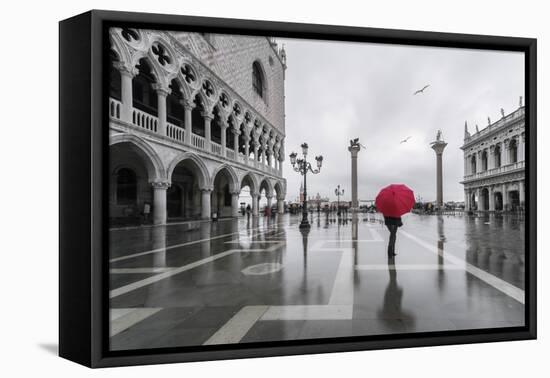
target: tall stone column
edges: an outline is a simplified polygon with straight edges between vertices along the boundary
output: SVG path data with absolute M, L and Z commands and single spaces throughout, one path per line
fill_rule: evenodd
M 191 142 L 192 128 L 192 111 L 194 107 L 194 105 L 192 101 L 184 100 L 182 104 L 184 108 L 184 129 L 185 127 L 184 140 L 185 144 L 190 145 L 191 145 L 192 141 Z
M 436 184 L 436 201 L 438 208 L 443 208 L 443 185 L 442 162 L 442 155 L 444 150 L 447 145 L 444 141 L 439 139 L 433 142 L 431 148 L 435 151 L 436 155 L 436 177 L 437 175 Z
M 465 211 L 469 211 L 470 209 L 470 204 L 469 191 L 466 189 L 464 189 L 464 209 Z
M 243 135 L 244 146 L 245 162 L 248 162 L 250 153 L 250 137 L 246 131 Z
M 205 137 L 205 149 L 209 154 L 211 151 L 211 121 L 212 121 L 214 117 L 211 113 L 203 112 L 202 115 L 204 119 Z
M 347 147 L 351 154 L 351 167 L 352 181 L 351 185 L 352 189 L 352 204 L 351 209 L 352 213 L 358 211 L 359 207 L 357 188 L 358 183 L 357 176 L 357 155 L 361 148 L 358 141 L 352 142 L 351 147 Z
M 231 192 L 231 216 L 234 217 L 238 217 L 239 211 L 239 205 L 238 201 L 240 192 L 238 191 L 236 192 Z
M 258 157 L 259 145 L 259 139 L 255 137 L 254 140 L 254 163 L 255 167 L 257 165 L 259 156 Z
M 520 137 L 520 141 L 521 151 L 520 159 L 521 161 L 525 161 L 526 158 L 525 153 L 525 133 L 522 133 Z
M 488 150 L 488 170 L 495 168 L 495 156 L 494 152 L 495 150 L 495 146 L 493 145 L 491 145 Z
M 158 128 L 157 132 L 162 136 L 166 136 L 166 125 L 167 119 L 166 100 L 167 96 L 170 92 L 170 89 L 161 86 L 157 84 L 153 87 L 156 91 L 157 95 L 158 119 L 159 123 L 158 124 Z
M 153 188 L 153 224 L 165 224 L 167 219 L 166 193 L 170 185 L 168 182 L 162 181 L 158 181 L 156 182 L 152 182 L 151 184 Z
M 494 188 L 495 187 L 491 186 L 488 188 L 489 202 L 489 211 L 495 211 L 494 193 Z
M 259 197 L 257 193 L 251 192 L 250 191 L 250 195 L 252 199 L 252 215 L 256 217 L 258 216 L 258 203 Z
M 211 195 L 212 189 L 201 189 L 201 218 L 204 219 L 210 219 L 211 215 Z
M 128 67 L 121 65 L 117 66 L 121 76 L 121 97 L 122 107 L 120 116 L 122 120 L 127 122 L 132 123 L 133 103 L 132 82 L 133 78 L 137 73 L 135 69 L 129 69 Z
M 508 139 L 507 138 L 504 142 L 503 147 L 504 147 L 502 151 L 501 152 L 502 162 L 501 166 L 505 166 L 509 164 L 509 152 L 510 154 L 509 148 L 509 144 L 510 140 Z

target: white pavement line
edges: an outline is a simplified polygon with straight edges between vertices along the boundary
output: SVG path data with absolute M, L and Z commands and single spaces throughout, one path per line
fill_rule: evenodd
M 440 253 L 438 248 L 404 231 L 401 231 L 402 234 L 409 238 L 430 251 L 441 256 L 450 262 L 464 267 L 467 272 L 490 285 L 523 304 L 525 301 L 525 292 L 521 289 L 487 272 L 474 266 L 463 260 L 453 255 Z
M 132 254 L 110 259 L 109 261 L 110 263 L 124 260 L 142 256 L 144 255 L 163 252 L 172 249 L 190 245 L 207 241 L 214 240 L 234 235 L 240 234 L 241 231 L 237 232 L 215 236 L 215 237 L 196 240 L 191 241 L 183 243 L 156 249 Z M 262 229 L 262 227 L 257 227 L 259 228 L 251 229 L 251 231 Z
M 220 258 L 222 258 L 234 253 L 246 253 L 250 252 L 257 253 L 269 253 L 274 251 L 281 247 L 282 243 L 281 244 L 272 246 L 266 249 L 232 249 L 194 262 L 177 268 L 173 268 L 164 272 L 132 283 L 110 291 L 110 299 L 137 289 L 157 282 L 161 280 L 183 272 L 214 261 Z
M 110 269 L 110 273 L 113 274 L 138 274 L 157 273 L 161 273 L 169 271 L 175 268 L 165 267 L 146 267 L 144 268 L 114 268 Z
M 129 328 L 139 322 L 147 318 L 161 310 L 161 308 L 131 308 L 129 309 L 111 309 L 110 334 L 111 337 Z
M 207 340 L 203 345 L 210 345 L 221 344 L 238 343 L 262 316 L 268 308 L 268 306 L 245 306 Z
M 354 297 L 353 272 L 353 254 L 351 248 L 343 248 L 337 272 L 335 277 L 331 294 L 328 305 L 353 305 Z
M 151 277 L 146 278 L 110 291 L 109 298 L 114 298 L 118 296 L 151 284 L 180 273 L 197 267 L 211 262 L 229 255 L 234 253 L 236 250 L 232 249 L 194 262 L 171 270 Z
M 389 270 L 395 270 L 399 271 L 412 270 L 416 271 L 417 270 L 423 271 L 430 270 L 465 270 L 465 268 L 461 266 L 455 265 L 448 265 L 426 264 L 389 264 L 366 264 L 362 265 L 356 265 L 354 269 L 364 271 Z
M 347 320 L 352 319 L 353 313 L 353 305 L 297 305 L 275 306 L 271 306 L 259 320 L 261 321 L 274 320 Z

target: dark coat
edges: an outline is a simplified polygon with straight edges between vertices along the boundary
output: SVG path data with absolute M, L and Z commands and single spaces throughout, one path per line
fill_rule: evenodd
M 401 217 L 384 217 L 386 226 L 395 225 L 399 227 L 401 227 L 403 224 L 401 220 Z

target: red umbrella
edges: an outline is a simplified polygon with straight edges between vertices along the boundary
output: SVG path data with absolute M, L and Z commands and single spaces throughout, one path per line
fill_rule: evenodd
M 384 216 L 393 217 L 399 217 L 409 212 L 412 208 L 415 202 L 414 194 L 412 190 L 405 185 L 401 184 L 392 184 L 382 189 L 377 196 L 375 200 L 375 205 L 378 211 L 380 211 Z

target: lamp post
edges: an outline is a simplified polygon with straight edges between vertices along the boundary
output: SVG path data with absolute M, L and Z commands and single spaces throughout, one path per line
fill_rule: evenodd
M 307 175 L 308 171 L 314 174 L 319 174 L 322 165 L 323 157 L 320 155 L 315 157 L 317 164 L 317 168 L 313 169 L 310 163 L 307 162 L 308 144 L 304 142 L 301 146 L 302 150 L 303 158 L 297 158 L 297 153 L 293 152 L 290 155 L 290 159 L 293 169 L 304 177 L 303 203 L 302 208 L 302 220 L 299 227 L 301 229 L 309 229 L 310 225 L 308 220 L 307 197 Z
M 335 194 L 337 197 L 337 216 L 340 216 L 340 196 L 343 196 L 344 194 L 344 189 L 340 189 L 340 185 L 339 184 L 335 190 Z

